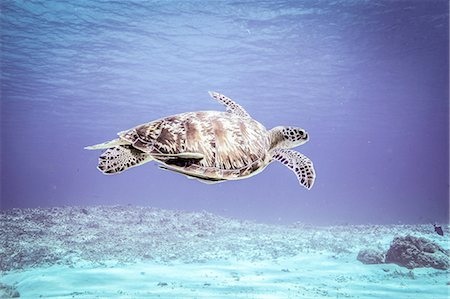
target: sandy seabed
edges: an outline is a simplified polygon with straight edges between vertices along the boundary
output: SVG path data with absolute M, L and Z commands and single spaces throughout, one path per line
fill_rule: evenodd
M 431 225 L 404 225 L 312 226 L 298 223 L 286 226 L 261 224 L 225 218 L 208 213 L 190 213 L 143 207 L 122 206 L 110 207 L 99 206 L 95 207 L 68 207 L 41 209 L 17 209 L 0 212 L 0 298 L 16 296 L 23 298 L 378 298 L 415 298 L 449 299 L 449 271 L 430 268 L 417 268 L 412 270 L 393 264 L 366 265 L 357 260 L 358 250 L 372 248 L 387 250 L 394 237 L 409 235 L 427 238 L 448 249 L 449 239 L 436 234 Z M 443 230 L 449 232 L 448 224 Z

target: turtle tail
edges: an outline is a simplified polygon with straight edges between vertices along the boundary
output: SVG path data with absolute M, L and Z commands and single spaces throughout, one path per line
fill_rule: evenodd
M 148 162 L 152 160 L 150 155 L 135 148 L 130 145 L 120 145 L 108 149 L 100 155 L 99 159 L 98 168 L 101 172 L 108 175 L 120 173 L 125 170 L 129 168 L 141 165 Z
M 90 146 L 87 146 L 83 149 L 91 150 L 95 150 L 102 149 L 111 148 L 115 146 L 129 144 L 129 142 L 119 138 L 116 139 L 102 143 Z

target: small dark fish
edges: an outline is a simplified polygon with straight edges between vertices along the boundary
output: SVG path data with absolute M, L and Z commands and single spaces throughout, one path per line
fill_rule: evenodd
M 441 226 L 436 226 L 438 225 L 434 224 L 433 223 L 435 232 L 441 236 L 445 235 L 444 234 Z

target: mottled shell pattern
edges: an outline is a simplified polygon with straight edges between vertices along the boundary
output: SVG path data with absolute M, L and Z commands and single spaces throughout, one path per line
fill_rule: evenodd
M 212 111 L 202 111 L 178 114 L 140 125 L 130 130 L 119 133 L 119 137 L 131 143 L 133 147 L 151 155 L 156 160 L 170 167 L 170 169 L 196 177 L 211 180 L 228 180 L 237 179 L 249 176 L 261 170 L 269 163 L 270 159 L 268 152 L 270 142 L 267 131 L 263 125 L 253 119 L 233 113 Z M 180 160 L 179 155 L 185 153 L 194 153 L 198 155 L 187 156 Z

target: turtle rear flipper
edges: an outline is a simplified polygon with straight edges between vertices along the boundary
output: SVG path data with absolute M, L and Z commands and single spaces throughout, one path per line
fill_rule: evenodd
M 238 104 L 229 98 L 223 95 L 216 92 L 208 91 L 209 95 L 220 103 L 226 106 L 227 112 L 232 113 L 241 117 L 248 118 L 250 118 L 250 116 L 241 105 Z
M 99 163 L 97 168 L 104 174 L 114 174 L 119 173 L 129 168 L 141 165 L 152 160 L 151 156 L 148 154 L 136 149 L 130 145 L 121 145 L 109 149 L 102 153 L 99 159 Z
M 292 150 L 284 149 L 274 149 L 273 152 L 272 159 L 276 160 L 283 164 L 293 171 L 296 175 L 300 184 L 309 190 L 311 189 L 314 183 L 316 174 L 313 165 L 312 161 L 307 157 L 300 153 Z

